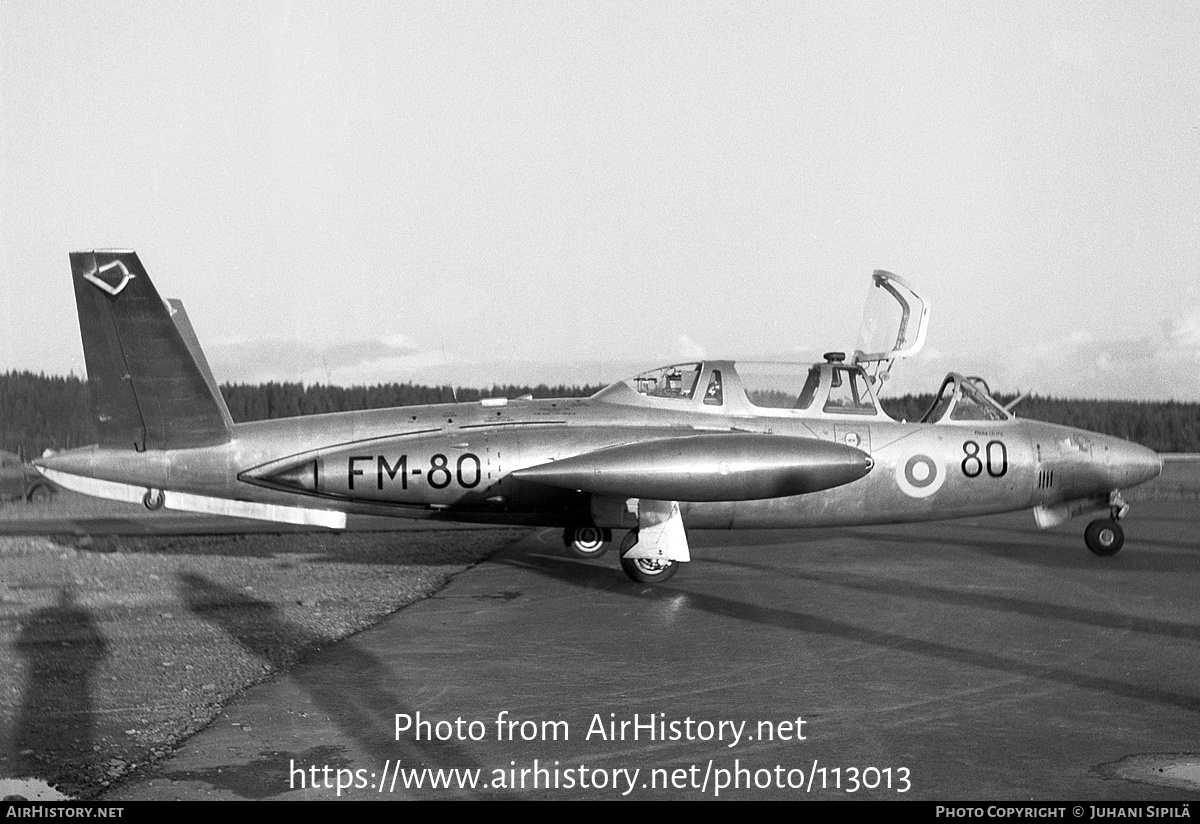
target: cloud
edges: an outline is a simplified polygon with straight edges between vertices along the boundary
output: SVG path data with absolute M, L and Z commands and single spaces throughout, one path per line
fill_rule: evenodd
M 1093 334 L 1077 332 L 1060 339 L 1006 347 L 1003 352 L 969 352 L 930 359 L 927 353 L 897 365 L 889 389 L 894 393 L 933 391 L 939 372 L 950 369 L 987 378 L 994 389 L 1009 392 L 1020 390 L 1061 397 L 1200 401 L 1200 310 L 1167 318 L 1159 327 L 1148 330 L 1145 334 L 1120 338 L 1100 338 Z
M 461 362 L 461 358 L 444 353 L 422 351 L 412 339 L 402 335 L 394 335 L 387 338 L 312 344 L 294 340 L 243 340 L 220 343 L 206 348 L 206 355 L 218 381 L 253 383 L 272 381 L 357 384 L 408 380 L 412 374 L 440 364 Z
M 1184 352 L 1190 351 L 1193 360 L 1200 355 L 1200 310 L 1186 316 L 1179 316 L 1167 320 L 1164 324 L 1164 333 L 1175 348 Z
M 678 361 L 693 361 L 702 360 L 706 357 L 704 348 L 692 338 L 686 335 L 681 335 L 676 339 L 673 355 Z

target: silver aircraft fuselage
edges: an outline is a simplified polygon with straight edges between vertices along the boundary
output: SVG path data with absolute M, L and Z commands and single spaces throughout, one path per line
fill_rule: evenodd
M 746 500 L 680 500 L 685 527 L 705 529 L 780 528 L 921 521 L 1062 505 L 1082 499 L 1097 500 L 1156 476 L 1162 467 L 1157 453 L 1128 441 L 1048 423 L 1017 419 L 901 423 L 879 415 L 820 413 L 754 408 L 714 409 L 696 401 L 654 407 L 622 403 L 601 395 L 587 399 L 485 401 L 318 415 L 234 425 L 234 439 L 214 447 L 136 452 L 91 447 L 42 460 L 45 469 L 140 487 L 285 506 L 368 514 L 553 526 L 635 527 L 621 493 L 579 491 L 522 479 L 520 471 L 623 445 L 700 438 L 718 444 L 722 433 L 800 438 L 850 446 L 870 457 L 874 466 L 848 482 L 802 494 Z M 718 459 L 700 453 L 691 460 L 691 475 L 714 484 L 722 477 Z M 736 391 L 735 363 L 706 361 L 703 374 L 722 370 L 727 397 Z
M 895 421 L 884 412 L 864 364 L 884 364 L 921 346 L 929 307 L 896 276 L 877 271 L 874 284 L 901 302 L 903 319 L 894 347 L 847 362 L 839 352 L 816 364 L 739 363 L 714 360 L 668 366 L 617 382 L 589 399 L 507 399 L 319 415 L 241 424 L 233 423 L 182 307 L 159 297 L 134 252 L 95 250 L 71 256 L 99 445 L 43 458 L 38 466 L 50 479 L 80 492 L 170 508 L 338 528 L 353 514 L 563 527 L 566 545 L 585 558 L 603 553 L 613 529 L 630 529 L 622 545 L 622 565 L 635 580 L 664 581 L 689 555 L 686 531 L 899 523 L 1032 509 L 1039 526 L 1054 526 L 1083 511 L 1109 509 L 1109 519 L 1088 525 L 1087 546 L 1101 556 L 1119 550 L 1123 537 L 1117 522 L 1127 509 L 1119 491 L 1152 478 L 1162 470 L 1157 453 L 1114 437 L 1018 418 L 991 397 L 982 381 L 950 373 L 921 422 Z

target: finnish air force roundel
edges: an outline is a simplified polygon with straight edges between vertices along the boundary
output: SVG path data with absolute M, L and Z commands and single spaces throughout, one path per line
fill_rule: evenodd
M 945 473 L 934 459 L 926 455 L 918 453 L 896 464 L 896 480 L 901 490 L 907 495 L 914 498 L 923 498 L 934 494 L 941 486 L 945 478 Z

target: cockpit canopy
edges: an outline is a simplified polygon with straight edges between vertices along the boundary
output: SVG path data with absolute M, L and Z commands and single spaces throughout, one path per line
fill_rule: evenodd
M 929 304 L 901 278 L 879 269 L 874 273 L 858 347 L 848 363 L 843 352 L 829 352 L 822 363 L 787 363 L 708 361 L 677 364 L 655 369 L 612 384 L 593 397 L 598 401 L 653 409 L 676 410 L 743 417 L 823 417 L 891 420 L 874 396 L 887 377 L 894 360 L 916 354 L 924 345 L 929 317 Z M 1013 416 L 992 397 L 985 381 L 951 372 L 944 380 L 934 403 L 920 422 L 925 423 L 1010 420 Z
M 860 364 L 846 363 L 841 353 L 830 353 L 822 363 L 788 363 L 709 361 L 677 364 L 651 370 L 613 384 L 596 395 L 595 400 L 624 405 L 738 416 L 796 417 L 819 417 L 892 420 L 878 402 L 866 371 Z M 1013 417 L 991 394 L 984 380 L 951 372 L 944 380 L 936 400 L 921 422 L 1002 421 Z
M 910 285 L 898 276 L 882 270 L 875 270 L 861 325 L 859 339 L 852 361 L 867 370 L 873 387 L 878 388 L 888 377 L 893 363 L 898 359 L 911 357 L 923 349 L 929 322 L 930 304 L 914 291 Z
M 828 413 L 875 416 L 879 410 L 865 375 L 860 367 L 835 362 L 813 364 L 787 364 L 761 363 L 739 364 L 739 373 L 749 404 L 762 409 L 789 409 L 819 411 Z
M 921 420 L 922 423 L 936 423 L 944 420 L 957 421 L 998 421 L 1009 420 L 1014 416 L 992 397 L 984 380 L 976 377 L 965 377 L 957 373 L 950 373 L 944 380 L 933 405 Z
M 875 398 L 866 375 L 861 367 L 839 361 L 820 363 L 785 363 L 709 361 L 661 367 L 613 384 L 597 395 L 597 399 L 614 403 L 741 415 L 789 415 L 794 413 L 876 417 L 884 415 Z
M 640 374 L 631 379 L 634 387 L 638 393 L 646 397 L 690 400 L 693 396 L 696 384 L 702 369 L 702 363 L 691 363 L 664 367 Z

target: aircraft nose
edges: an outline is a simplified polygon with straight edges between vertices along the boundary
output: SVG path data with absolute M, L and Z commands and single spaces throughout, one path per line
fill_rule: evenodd
M 1108 462 L 1114 488 L 1128 488 L 1148 481 L 1158 476 L 1162 470 L 1162 459 L 1156 452 L 1141 445 L 1118 439 L 1114 439 L 1105 445 L 1108 453 Z

